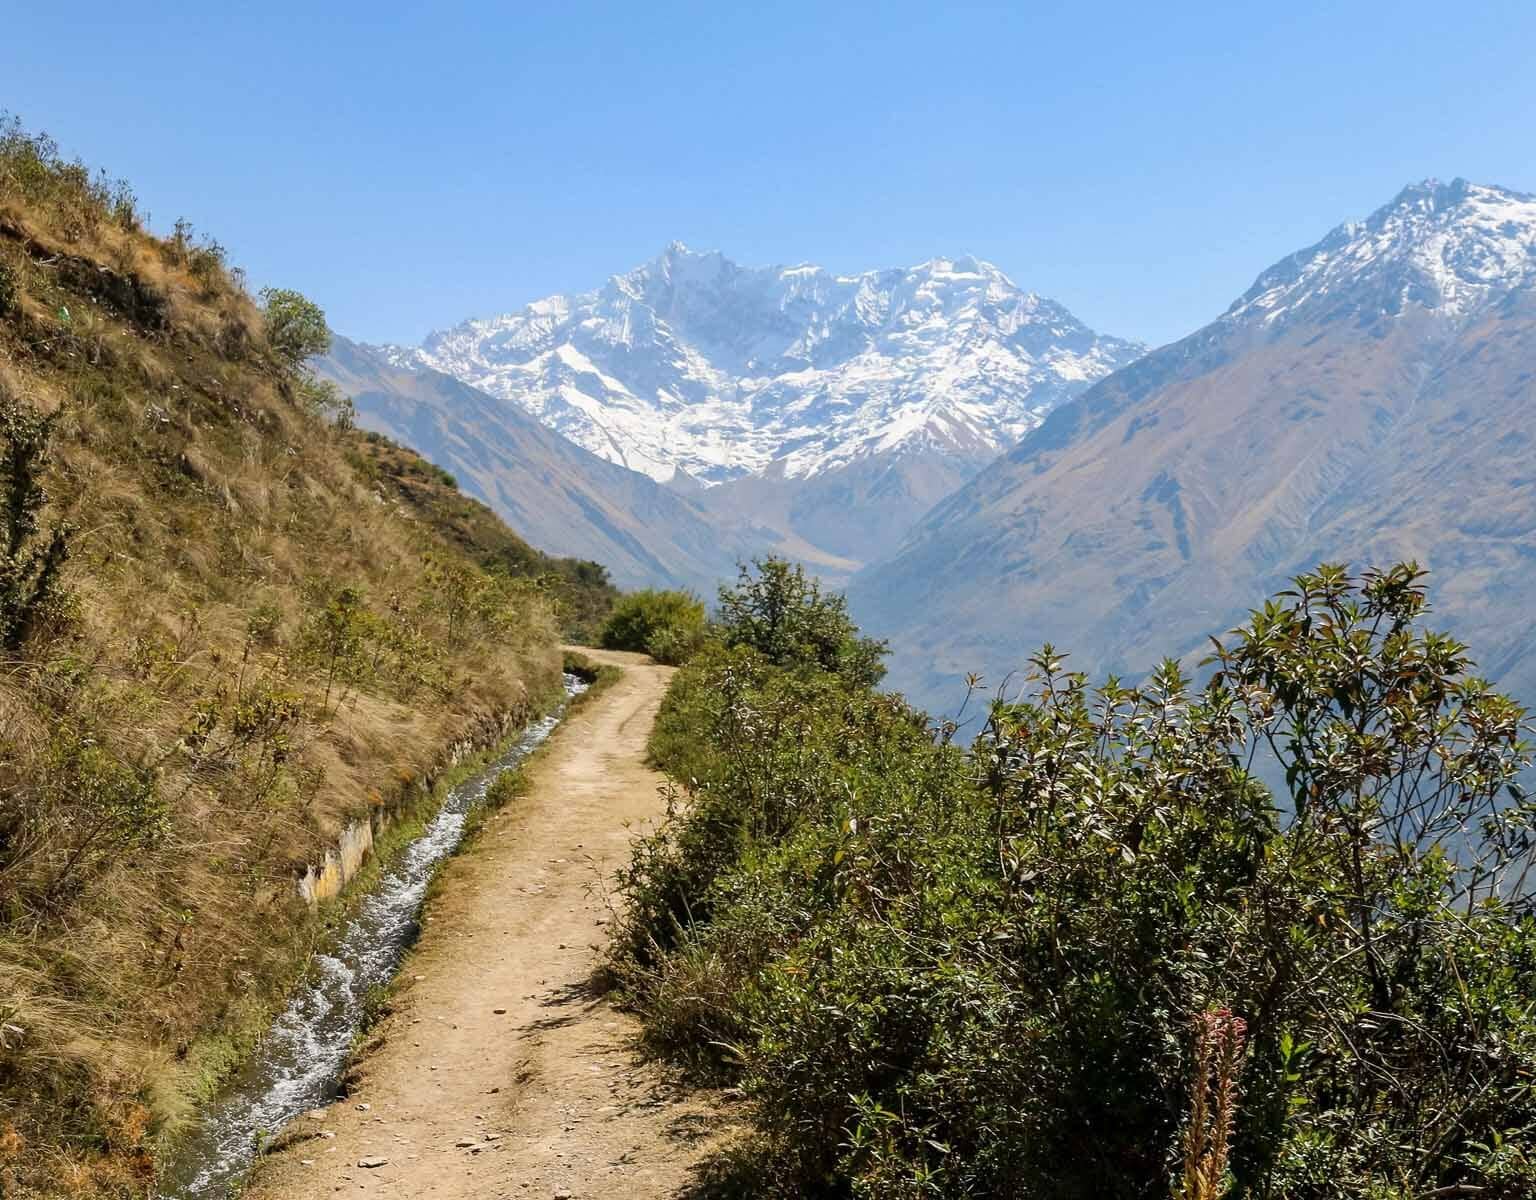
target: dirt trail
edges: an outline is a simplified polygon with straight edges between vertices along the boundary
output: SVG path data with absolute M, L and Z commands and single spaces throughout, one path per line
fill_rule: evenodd
M 637 655 L 591 654 L 624 667 L 623 679 L 563 724 L 529 772 L 530 791 L 490 822 L 473 851 L 449 863 L 418 946 L 403 967 L 399 1005 L 375 1032 L 382 1044 L 363 1061 L 359 1085 L 320 1118 L 300 1117 L 291 1146 L 265 1159 L 246 1195 L 257 1200 L 300 1200 L 344 1194 L 489 1200 L 500 1197 L 642 1198 L 676 1196 L 693 1168 L 726 1133 L 718 1102 L 673 1089 L 632 1051 L 636 1024 L 589 988 L 607 913 L 596 886 L 624 861 L 633 826 L 659 815 L 661 777 L 644 765 L 644 746 L 670 672 Z

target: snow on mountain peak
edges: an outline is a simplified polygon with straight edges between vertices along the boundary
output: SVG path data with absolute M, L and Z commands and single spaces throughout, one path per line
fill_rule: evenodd
M 869 456 L 922 448 L 979 460 L 1013 445 L 1052 407 L 1143 352 L 1140 345 L 1096 334 L 1056 303 L 1017 288 L 1000 269 L 973 256 L 935 258 L 916 266 L 837 276 L 814 264 L 747 269 L 720 254 L 672 242 L 653 260 L 581 295 L 551 297 L 502 316 L 470 321 L 427 338 L 420 349 L 393 354 L 450 375 L 523 408 L 593 452 L 664 481 L 681 472 L 706 485 L 775 470 L 791 477 L 812 475 Z
M 1536 197 L 1457 178 L 1448 184 L 1432 179 L 1405 187 L 1394 200 L 1364 220 L 1340 225 L 1317 244 L 1288 257 L 1266 271 L 1228 311 L 1226 320 L 1257 320 L 1268 323 L 1399 314 L 1414 305 L 1452 319 L 1465 318 L 1490 301 L 1536 279 Z

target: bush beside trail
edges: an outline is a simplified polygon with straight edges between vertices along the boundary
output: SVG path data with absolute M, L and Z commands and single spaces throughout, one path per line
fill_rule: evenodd
M 600 643 L 603 648 L 644 653 L 664 664 L 677 665 L 685 661 L 695 652 L 706 636 L 707 618 L 704 603 L 690 592 L 646 589 L 624 595 L 616 600 L 600 633 Z
M 681 786 L 665 826 L 641 840 L 621 886 L 629 907 L 614 942 L 615 967 L 657 1048 L 753 1097 L 774 1196 L 1244 1198 L 1412 1200 L 1463 1195 L 1511 1200 L 1536 1194 L 1536 937 L 1530 880 L 1533 811 L 1516 778 L 1528 764 L 1526 712 L 1481 682 L 1464 645 L 1426 629 L 1422 572 L 1407 564 L 1357 579 L 1330 565 L 1302 578 L 1219 644 L 1199 687 L 1168 661 L 1139 686 L 1091 685 L 1048 646 L 1034 658 L 1026 693 L 993 701 L 974 746 L 960 747 L 943 727 L 816 654 L 785 652 L 766 635 L 710 645 L 678 674 L 655 727 L 651 753 Z
M 710 621 L 703 602 L 689 591 L 644 589 L 616 599 L 599 636 L 602 648 L 646 653 L 666 665 L 682 665 L 712 640 L 728 647 L 750 646 L 776 667 L 806 664 L 866 687 L 873 687 L 883 678 L 886 643 L 863 637 L 848 615 L 844 596 L 826 590 L 799 565 L 773 555 L 740 566 L 737 584 L 719 588 L 716 617 Z

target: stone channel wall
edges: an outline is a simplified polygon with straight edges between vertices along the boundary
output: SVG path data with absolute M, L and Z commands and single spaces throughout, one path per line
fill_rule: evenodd
M 400 788 L 393 802 L 380 803 L 368 816 L 358 818 L 343 828 L 336 843 L 327 849 L 320 863 L 308 863 L 296 877 L 297 894 L 311 906 L 341 894 L 372 855 L 376 837 L 430 796 L 443 774 L 480 752 L 499 745 L 531 719 L 531 709 L 525 705 L 496 716 L 486 715 L 474 721 L 466 735 L 448 745 L 430 771 Z

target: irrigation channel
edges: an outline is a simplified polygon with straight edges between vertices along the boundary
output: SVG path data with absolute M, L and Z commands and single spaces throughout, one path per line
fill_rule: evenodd
M 372 892 L 358 904 L 329 952 L 316 955 L 308 976 L 250 1060 L 209 1108 L 184 1146 L 158 1194 L 168 1200 L 222 1200 L 235 1192 L 257 1155 L 261 1141 L 304 1112 L 337 1098 L 353 1039 L 361 1024 L 368 993 L 391 980 L 416 936 L 421 902 L 437 868 L 460 844 L 468 815 L 478 806 L 497 777 L 520 764 L 555 729 L 571 699 L 587 689 L 586 682 L 568 673 L 564 680 L 567 699 L 556 711 L 530 725 L 515 743 L 480 773 L 452 789 L 425 830 L 380 877 Z

